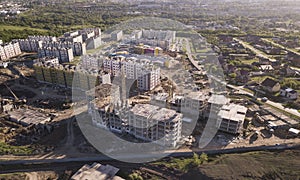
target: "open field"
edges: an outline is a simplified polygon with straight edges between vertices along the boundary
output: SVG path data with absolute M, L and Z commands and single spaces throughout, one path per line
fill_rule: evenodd
M 34 31 L 47 32 L 47 30 L 35 28 L 28 27 L 22 26 L 15 26 L 5 25 L 1 25 L 0 27 L 0 31 L 7 30 L 13 30 L 18 31 L 29 30 Z

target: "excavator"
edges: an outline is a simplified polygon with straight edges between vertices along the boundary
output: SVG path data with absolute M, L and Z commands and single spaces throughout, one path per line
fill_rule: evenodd
M 13 95 L 14 99 L 14 104 L 15 102 L 17 106 L 20 105 L 26 104 L 26 99 L 19 99 L 9 86 L 5 83 L 4 84 L 11 94 Z

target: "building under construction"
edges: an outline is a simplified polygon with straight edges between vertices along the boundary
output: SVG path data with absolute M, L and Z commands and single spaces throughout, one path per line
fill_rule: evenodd
M 87 90 L 91 89 L 96 86 L 103 83 L 104 84 L 111 83 L 110 75 L 109 74 L 105 74 L 101 72 L 93 72 L 81 69 L 71 65 L 61 65 L 45 61 L 43 62 L 36 62 L 34 65 L 35 75 L 38 81 L 45 82 L 46 82 L 64 87 L 69 88 L 74 88 L 83 90 Z
M 180 139 L 181 137 L 183 115 L 173 110 L 148 104 L 137 104 L 133 107 L 131 107 L 130 102 L 124 95 L 125 92 L 119 86 L 115 85 L 101 84 L 101 85 L 87 92 L 88 110 L 89 113 L 92 117 L 93 124 L 99 127 L 118 133 L 128 133 L 141 140 L 154 142 L 161 145 L 166 146 L 175 147 Z

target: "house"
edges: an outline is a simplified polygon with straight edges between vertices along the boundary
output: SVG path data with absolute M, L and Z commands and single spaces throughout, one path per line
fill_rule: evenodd
M 298 97 L 298 92 L 290 88 L 285 87 L 280 90 L 280 95 L 287 98 L 292 100 L 296 100 Z
M 262 65 L 258 68 L 264 72 L 267 71 L 273 71 L 274 69 L 272 65 Z
M 281 88 L 279 82 L 270 78 L 266 78 L 261 84 L 261 88 L 265 91 L 272 93 L 275 93 L 281 90 L 279 89 Z
M 237 71 L 237 74 L 236 81 L 242 83 L 247 83 L 250 79 L 250 72 L 246 70 L 240 69 L 242 70 Z

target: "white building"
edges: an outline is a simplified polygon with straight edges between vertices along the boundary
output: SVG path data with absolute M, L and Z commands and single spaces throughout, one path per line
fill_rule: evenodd
M 7 68 L 9 64 L 8 62 L 4 62 L 0 61 L 0 68 Z
M 28 38 L 26 39 L 16 39 L 12 41 L 15 42 L 19 42 L 21 51 L 26 52 L 38 52 L 38 48 L 42 48 L 42 43 L 45 42 L 55 42 L 57 41 L 56 37 L 48 36 L 28 36 Z
M 92 56 L 86 55 L 81 58 L 81 66 L 86 69 L 101 69 L 102 65 L 103 65 L 103 61 L 104 57 L 100 56 Z
M 86 53 L 86 45 L 85 43 L 75 42 L 44 42 L 43 44 L 42 42 L 42 47 L 45 48 L 49 47 L 52 48 L 71 48 L 73 53 L 73 56 L 78 56 L 85 55 Z
M 39 58 L 50 57 L 57 57 L 59 59 L 60 63 L 72 62 L 74 58 L 72 49 L 70 48 L 62 48 L 48 47 L 38 48 L 38 56 Z
M 0 60 L 6 60 L 16 56 L 20 55 L 21 53 L 20 47 L 18 42 L 11 42 L 13 43 L 9 43 L 1 45 L 0 46 Z
M 240 133 L 241 130 L 245 119 L 246 115 L 248 109 L 246 107 L 235 104 L 226 104 L 228 105 L 223 105 L 221 109 L 218 114 L 217 127 L 219 130 L 230 133 L 235 134 Z
M 103 60 L 103 65 L 104 71 L 110 72 L 109 73 L 113 76 L 120 76 L 121 74 L 122 68 L 123 68 L 126 78 L 129 79 L 137 80 L 137 85 L 140 90 L 144 90 L 146 91 L 151 90 L 157 86 L 160 82 L 160 68 L 157 67 L 152 64 L 152 62 L 146 59 L 140 59 L 132 57 L 131 58 L 127 58 L 120 56 L 118 57 L 108 58 Z
M 123 30 L 119 31 L 118 30 L 111 33 L 111 39 L 114 41 L 121 41 L 123 38 L 123 31 L 121 31 Z
M 280 95 L 287 98 L 292 100 L 296 100 L 297 99 L 299 95 L 298 92 L 290 88 L 282 88 L 280 91 Z
M 128 125 L 129 129 L 129 133 L 133 135 L 137 138 L 156 143 L 164 146 L 168 146 L 175 147 L 179 141 L 181 137 L 182 127 L 182 121 L 183 115 L 176 112 L 176 111 L 147 104 L 137 104 L 130 110 L 129 115 Z

